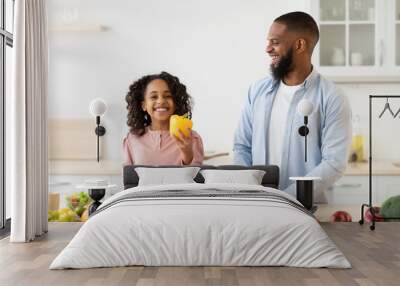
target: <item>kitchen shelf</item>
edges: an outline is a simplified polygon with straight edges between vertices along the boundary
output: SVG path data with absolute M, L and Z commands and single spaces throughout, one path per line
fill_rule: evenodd
M 58 26 L 50 27 L 49 30 L 51 32 L 104 32 L 110 29 L 106 26 L 102 25 L 61 25 L 63 26 Z

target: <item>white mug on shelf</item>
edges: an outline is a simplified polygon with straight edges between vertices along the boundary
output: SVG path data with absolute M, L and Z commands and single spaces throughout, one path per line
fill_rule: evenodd
M 363 57 L 362 53 L 357 52 L 353 52 L 352 54 L 351 52 L 351 65 L 354 66 L 359 66 L 363 64 Z
M 340 65 L 344 65 L 345 63 L 345 59 L 344 50 L 341 48 L 334 47 L 333 50 L 332 58 L 331 59 L 332 65 L 338 66 Z

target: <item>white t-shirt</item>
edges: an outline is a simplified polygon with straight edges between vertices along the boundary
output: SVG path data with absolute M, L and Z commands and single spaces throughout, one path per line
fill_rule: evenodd
M 268 150 L 269 164 L 281 166 L 282 149 L 287 118 L 288 111 L 295 92 L 300 89 L 303 84 L 298 85 L 294 86 L 289 86 L 281 81 L 275 97 L 272 109 L 269 129 L 269 133 L 268 140 L 269 146 Z

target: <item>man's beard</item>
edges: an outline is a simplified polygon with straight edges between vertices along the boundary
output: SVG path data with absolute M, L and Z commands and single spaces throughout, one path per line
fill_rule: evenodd
M 284 76 L 288 74 L 293 69 L 292 65 L 293 61 L 293 50 L 291 47 L 284 56 L 282 56 L 280 61 L 279 61 L 277 67 L 272 64 L 270 66 L 273 77 L 277 80 L 283 80 Z

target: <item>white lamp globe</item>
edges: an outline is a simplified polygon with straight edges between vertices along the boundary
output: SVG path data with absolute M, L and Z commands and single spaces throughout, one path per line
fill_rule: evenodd
M 97 99 L 93 99 L 90 103 L 89 108 L 90 113 L 94 116 L 101 116 L 106 112 L 107 108 L 106 102 L 100 98 L 95 98 Z
M 313 105 L 311 101 L 307 99 L 304 98 L 298 103 L 297 108 L 297 112 L 303 116 L 309 116 L 313 111 Z

